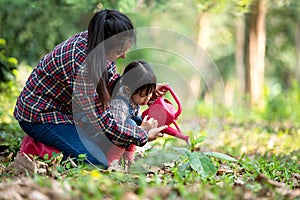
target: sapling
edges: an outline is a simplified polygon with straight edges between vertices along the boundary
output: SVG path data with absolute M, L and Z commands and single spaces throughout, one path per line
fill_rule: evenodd
M 147 173 L 147 166 L 151 169 L 151 166 L 161 166 L 172 162 L 176 164 L 173 167 L 175 171 L 183 176 L 188 172 L 194 171 L 198 173 L 201 178 L 205 179 L 214 176 L 217 172 L 217 168 L 213 158 L 224 160 L 232 162 L 238 162 L 235 158 L 222 153 L 209 151 L 203 152 L 199 151 L 195 151 L 197 145 L 205 140 L 205 136 L 201 136 L 191 140 L 191 144 L 183 147 L 177 147 L 165 145 L 163 149 L 152 149 L 144 159 L 138 159 L 131 170 L 131 172 L 138 173 Z

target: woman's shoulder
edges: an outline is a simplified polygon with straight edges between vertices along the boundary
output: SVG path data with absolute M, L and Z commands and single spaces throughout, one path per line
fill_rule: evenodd
M 77 33 L 73 35 L 61 43 L 57 45 L 54 49 L 54 52 L 59 53 L 59 52 L 63 53 L 71 50 L 73 53 L 75 48 L 75 50 L 77 49 L 80 51 L 85 51 L 85 50 L 87 46 L 87 40 L 88 36 L 87 35 L 87 31 L 82 31 L 84 32 Z
M 87 38 L 87 31 L 85 31 L 76 34 L 72 36 L 71 37 L 55 47 L 52 52 L 45 56 L 43 60 L 46 61 L 50 62 L 55 62 L 56 70 L 58 71 L 62 69 L 63 70 L 61 71 L 65 73 L 65 78 L 69 77 L 67 75 L 73 74 L 77 72 L 74 72 L 79 69 L 83 64 L 86 56 Z M 53 70 L 52 66 L 49 70 L 49 71 L 53 71 Z
M 54 52 L 55 57 L 61 62 L 68 63 L 72 63 L 73 60 L 77 60 L 75 61 L 82 65 L 85 59 L 87 46 L 87 31 L 86 31 L 75 34 L 71 37 L 55 47 L 53 52 Z
M 77 33 L 73 35 L 63 42 L 56 46 L 54 50 L 60 51 L 61 50 L 68 50 L 72 49 L 73 50 L 74 48 L 80 50 L 85 50 L 87 46 L 87 42 L 88 36 L 87 31 L 82 31 L 84 32 Z
M 76 44 L 82 44 L 86 45 L 87 43 L 88 37 L 88 33 L 87 31 L 83 31 L 83 32 L 78 33 L 74 35 L 70 38 L 70 41 L 75 43 Z

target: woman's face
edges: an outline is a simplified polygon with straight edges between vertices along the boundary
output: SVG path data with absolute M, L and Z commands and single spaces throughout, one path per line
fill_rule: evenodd
M 126 53 L 131 46 L 131 44 L 132 43 L 128 42 L 126 43 L 125 44 L 125 45 L 118 47 L 113 50 L 112 50 L 108 53 L 107 58 L 110 61 L 114 61 L 118 59 L 119 58 L 126 58 Z
M 146 89 L 141 92 L 135 93 L 137 94 L 132 95 L 131 99 L 135 104 L 142 105 L 147 105 L 148 102 L 152 96 L 152 93 L 148 94 L 146 93 Z

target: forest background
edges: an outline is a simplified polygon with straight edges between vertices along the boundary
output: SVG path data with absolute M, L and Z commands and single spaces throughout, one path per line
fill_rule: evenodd
M 88 1 L 82 2 L 74 0 L 48 1 L 9 1 L 1 0 L 0 32 L 1 44 L 1 57 L 0 80 L 21 87 L 26 79 L 25 71 L 30 71 L 32 67 L 36 66 L 39 60 L 55 46 L 72 35 L 87 28 L 88 21 L 95 11 L 105 8 L 115 8 L 129 15 L 136 28 L 151 27 L 157 27 L 174 31 L 191 38 L 208 53 L 221 75 L 224 86 L 224 104 L 229 115 L 245 109 L 247 113 L 250 107 L 254 110 L 261 112 L 263 118 L 269 120 L 276 120 L 287 119 L 295 121 L 299 118 L 299 103 L 300 45 L 299 3 L 295 1 L 280 0 L 276 1 L 269 0 L 257 1 L 246 0 L 242 1 L 210 0 L 182 1 L 156 1 L 152 0 Z M 196 76 L 186 81 L 190 86 L 196 99 L 202 102 L 205 98 L 205 83 L 201 83 L 201 76 Z M 7 113 L 4 109 L 0 114 L 1 123 L 6 123 L 11 121 L 6 117 Z M 138 57 L 151 60 L 151 53 L 140 51 Z M 177 60 L 171 58 L 168 62 L 169 66 L 178 67 Z M 2 109 L 13 108 L 13 105 L 2 106 Z M 132 60 L 135 56 L 129 56 L 128 60 Z M 9 90 L 4 85 L 2 90 Z
M 183 131 L 189 132 L 206 133 L 215 126 L 219 127 L 218 131 L 224 133 L 213 139 L 215 144 L 219 142 L 214 148 L 235 157 L 242 157 L 245 153 L 249 155 L 266 152 L 287 154 L 299 149 L 300 92 L 300 3 L 296 0 L 172 0 L 168 1 L 158 0 L 114 0 L 108 1 L 90 0 L 86 1 L 76 0 L 0 0 L 0 138 L 1 144 L 9 144 L 12 151 L 17 151 L 23 134 L 12 115 L 16 99 L 25 83 L 29 74 L 43 56 L 63 41 L 78 32 L 86 30 L 89 20 L 96 11 L 107 8 L 117 9 L 129 16 L 138 30 L 151 30 L 158 27 L 163 34 L 159 40 L 167 40 L 172 50 L 178 43 L 171 37 L 176 35 L 177 39 L 187 38 L 199 47 L 205 53 L 202 59 L 209 62 L 208 66 L 214 69 L 211 77 L 204 71 L 197 71 L 197 66 L 193 66 L 181 57 L 173 53 L 158 50 L 144 49 L 130 53 L 125 60 L 118 63 L 119 71 L 129 62 L 134 59 L 142 59 L 157 63 L 155 70 L 160 82 L 169 82 L 181 99 L 183 104 L 183 113 L 179 122 Z M 170 34 L 170 38 L 165 38 L 166 34 Z M 186 47 L 178 45 L 178 49 Z M 299 173 L 299 162 L 297 165 Z

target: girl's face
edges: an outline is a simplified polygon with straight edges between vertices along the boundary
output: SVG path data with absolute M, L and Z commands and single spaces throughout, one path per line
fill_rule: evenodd
M 152 96 L 152 93 L 151 93 L 147 95 L 146 90 L 147 89 L 143 90 L 142 92 L 135 93 L 137 94 L 132 95 L 131 99 L 135 104 L 142 105 L 147 105 L 148 102 Z

